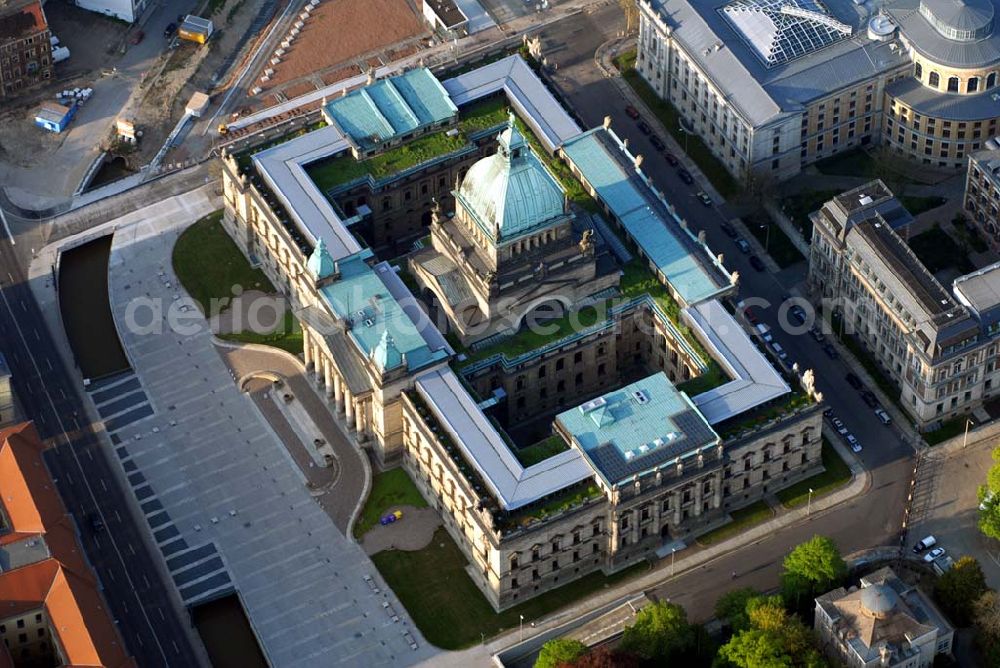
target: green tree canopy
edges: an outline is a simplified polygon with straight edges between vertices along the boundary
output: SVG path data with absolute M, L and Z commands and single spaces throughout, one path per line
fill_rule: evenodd
M 1000 594 L 993 590 L 987 590 L 973 603 L 973 623 L 977 632 L 976 636 L 977 642 L 982 652 L 986 665 L 1000 665 Z
M 758 596 L 747 600 L 745 611 L 746 628 L 738 631 L 727 644 L 720 648 L 717 664 L 738 668 L 772 668 L 789 667 L 818 668 L 826 665 L 814 643 L 813 634 L 798 617 L 789 614 L 778 596 Z
M 541 649 L 534 665 L 535 668 L 558 668 L 567 664 L 571 664 L 587 652 L 587 646 L 578 640 L 566 638 L 556 638 L 546 642 Z
M 738 668 L 793 668 L 793 663 L 791 657 L 785 654 L 780 638 L 774 634 L 754 629 L 748 629 L 739 632 L 727 643 L 720 648 L 718 656 L 726 666 L 734 666 Z
M 687 619 L 686 611 L 681 606 L 664 601 L 659 601 L 643 607 L 636 615 L 635 622 L 630 626 L 626 627 L 622 639 L 621 648 L 628 652 L 634 652 L 646 659 L 664 661 L 676 657 L 690 648 L 695 639 L 694 630 Z
M 955 562 L 953 566 L 940 577 L 935 586 L 935 597 L 954 623 L 960 626 L 967 626 L 972 623 L 975 603 L 987 590 L 984 574 L 978 561 L 970 556 L 963 556 Z
M 817 535 L 796 547 L 784 560 L 784 571 L 781 577 L 783 593 L 788 601 L 798 604 L 802 597 L 811 597 L 825 592 L 839 585 L 846 576 L 847 567 L 834 542 L 829 538 Z
M 716 618 L 730 626 L 735 632 L 747 628 L 749 621 L 747 615 L 747 605 L 750 600 L 759 597 L 760 593 L 751 587 L 747 587 L 730 591 L 724 594 L 717 600 L 714 610 Z

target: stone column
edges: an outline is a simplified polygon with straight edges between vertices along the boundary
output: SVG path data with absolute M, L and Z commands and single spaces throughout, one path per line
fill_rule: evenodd
M 303 341 L 304 364 L 307 371 L 311 368 L 313 361 L 311 346 L 312 345 L 310 331 L 305 327 L 302 327 Z
M 322 361 L 325 357 L 317 344 L 313 343 L 312 347 L 313 371 L 317 385 L 320 385 L 322 370 Z
M 349 429 L 353 429 L 354 425 L 354 405 L 353 398 L 349 390 L 345 387 L 345 416 L 347 425 Z
M 325 391 L 328 398 L 333 396 L 334 390 L 332 363 L 329 358 L 325 357 L 323 359 L 323 367 Z
M 339 413 L 343 411 L 343 398 L 344 386 L 343 381 L 339 374 L 334 376 L 334 392 L 336 411 Z

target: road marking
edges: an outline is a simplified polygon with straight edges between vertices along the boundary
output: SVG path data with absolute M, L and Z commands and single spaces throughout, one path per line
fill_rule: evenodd
M 19 301 L 22 309 L 22 311 L 27 312 L 27 307 L 25 302 L 23 299 Z
M 0 219 L 6 232 L 10 238 L 12 246 L 16 245 L 16 241 L 9 226 L 6 216 L 2 207 L 0 207 Z M 9 272 L 7 276 L 10 276 Z M 13 281 L 12 277 L 11 279 L 12 283 Z
M 112 582 L 116 581 L 114 574 L 112 569 L 108 568 L 107 571 L 109 578 Z
M 101 485 L 102 489 L 105 493 L 108 491 L 105 480 L 103 478 L 99 480 L 99 481 Z
M 92 502 L 97 508 L 98 516 L 107 523 L 102 511 L 98 505 L 96 496 L 88 481 L 78 457 L 72 445 L 59 413 L 56 409 L 53 400 L 43 385 L 43 392 L 58 425 L 66 444 L 70 446 L 70 453 L 83 478 L 84 483 Z M 145 609 L 135 592 L 135 586 L 130 577 L 126 568 L 124 559 L 112 533 L 109 532 L 109 539 L 119 561 L 122 565 L 126 579 L 139 605 L 143 617 L 153 636 L 164 662 L 167 663 L 167 657 Z M 41 372 L 19 322 L 15 317 L 5 291 L 0 289 L 0 298 L 13 323 L 23 347 L 27 353 L 36 374 L 41 378 Z M 180 654 L 175 642 L 174 644 L 175 650 Z
M 119 523 L 122 523 L 121 517 L 119 512 L 116 508 L 114 511 L 114 512 L 116 519 Z
M 166 621 L 164 620 L 166 619 L 162 608 L 158 608 L 157 610 L 162 620 Z
M 58 388 L 59 394 L 60 392 L 61 399 L 65 400 L 66 398 L 66 394 L 62 387 Z
M 47 365 L 50 372 L 53 371 L 53 366 L 51 360 L 48 358 L 46 358 L 45 361 Z
M 38 329 L 32 329 L 33 332 L 37 341 L 41 341 L 40 336 L 37 330 Z
M 87 449 L 85 451 L 86 455 L 87 453 L 88 458 L 92 463 L 93 461 L 93 456 L 91 450 Z
M 134 556 L 136 555 L 136 551 L 131 543 L 130 542 L 127 546 L 129 550 L 131 555 Z
M 70 473 L 68 471 L 64 473 L 66 478 L 69 482 L 70 486 L 74 486 L 74 482 L 72 477 Z

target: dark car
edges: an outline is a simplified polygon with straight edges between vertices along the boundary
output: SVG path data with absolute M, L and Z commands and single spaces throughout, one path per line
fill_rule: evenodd
M 656 134 L 650 136 L 650 142 L 657 151 L 663 151 L 666 147 L 664 143 Z
M 88 520 L 91 528 L 94 533 L 99 532 L 103 530 L 105 525 L 103 521 L 99 515 L 94 514 L 89 516 Z
M 766 269 L 765 265 L 761 259 L 756 255 L 751 255 L 749 258 L 750 265 L 758 272 L 764 272 Z
M 677 174 L 681 181 L 688 185 L 694 184 L 694 178 L 685 168 L 681 168 L 677 170 Z
M 631 105 L 627 105 L 625 109 L 625 113 L 632 119 L 638 119 L 640 116 L 638 110 Z
M 730 224 L 726 222 L 720 223 L 720 228 L 726 236 L 734 240 L 738 235 L 737 231 Z
M 644 121 L 640 120 L 637 125 L 638 128 L 643 134 L 648 135 L 651 133 L 651 129 L 649 125 Z
M 751 307 L 747 307 L 744 311 L 744 317 L 749 324 L 756 326 L 759 321 L 757 317 L 753 311 Z
M 679 162 L 678 158 L 673 154 L 668 152 L 664 153 L 664 157 L 670 166 L 678 166 Z
M 172 22 L 165 27 L 163 34 L 165 38 L 169 38 L 173 36 L 177 29 L 177 24 Z
M 836 349 L 832 344 L 828 343 L 823 346 L 823 349 L 826 354 L 831 360 L 835 360 L 839 358 L 839 354 Z
M 795 305 L 789 308 L 788 315 L 789 319 L 796 324 L 802 326 L 806 321 L 807 315 L 804 309 L 799 305 Z
M 703 205 L 707 207 L 711 207 L 713 203 L 710 197 L 706 193 L 702 191 L 702 192 L 697 193 L 696 197 Z
M 878 407 L 879 403 L 877 398 L 875 394 L 870 390 L 867 389 L 861 392 L 861 396 L 863 400 L 870 408 L 874 408 Z
M 845 379 L 850 386 L 856 390 L 860 390 L 863 386 L 861 379 L 852 373 L 848 373 L 845 377 Z

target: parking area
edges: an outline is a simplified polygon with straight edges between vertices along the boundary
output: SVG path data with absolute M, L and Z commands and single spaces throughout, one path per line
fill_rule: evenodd
M 979 560 L 991 588 L 1000 587 L 1000 543 L 982 535 L 978 529 L 978 487 L 985 483 L 988 470 L 992 464 L 992 446 L 986 442 L 963 449 L 959 447 L 949 450 L 929 450 L 922 461 L 918 474 L 911 515 L 912 520 L 906 546 L 907 550 L 927 535 L 933 535 L 937 541 L 936 547 L 941 547 L 955 560 L 968 554 Z
M 45 5 L 45 11 L 52 34 L 59 38 L 61 45 L 69 48 L 71 54 L 69 59 L 56 65 L 56 76 L 59 80 L 67 76 L 74 76 L 87 72 L 98 72 L 101 68 L 113 66 L 120 57 L 119 48 L 125 39 L 129 26 L 123 22 L 117 21 L 63 2 L 52 2 Z

